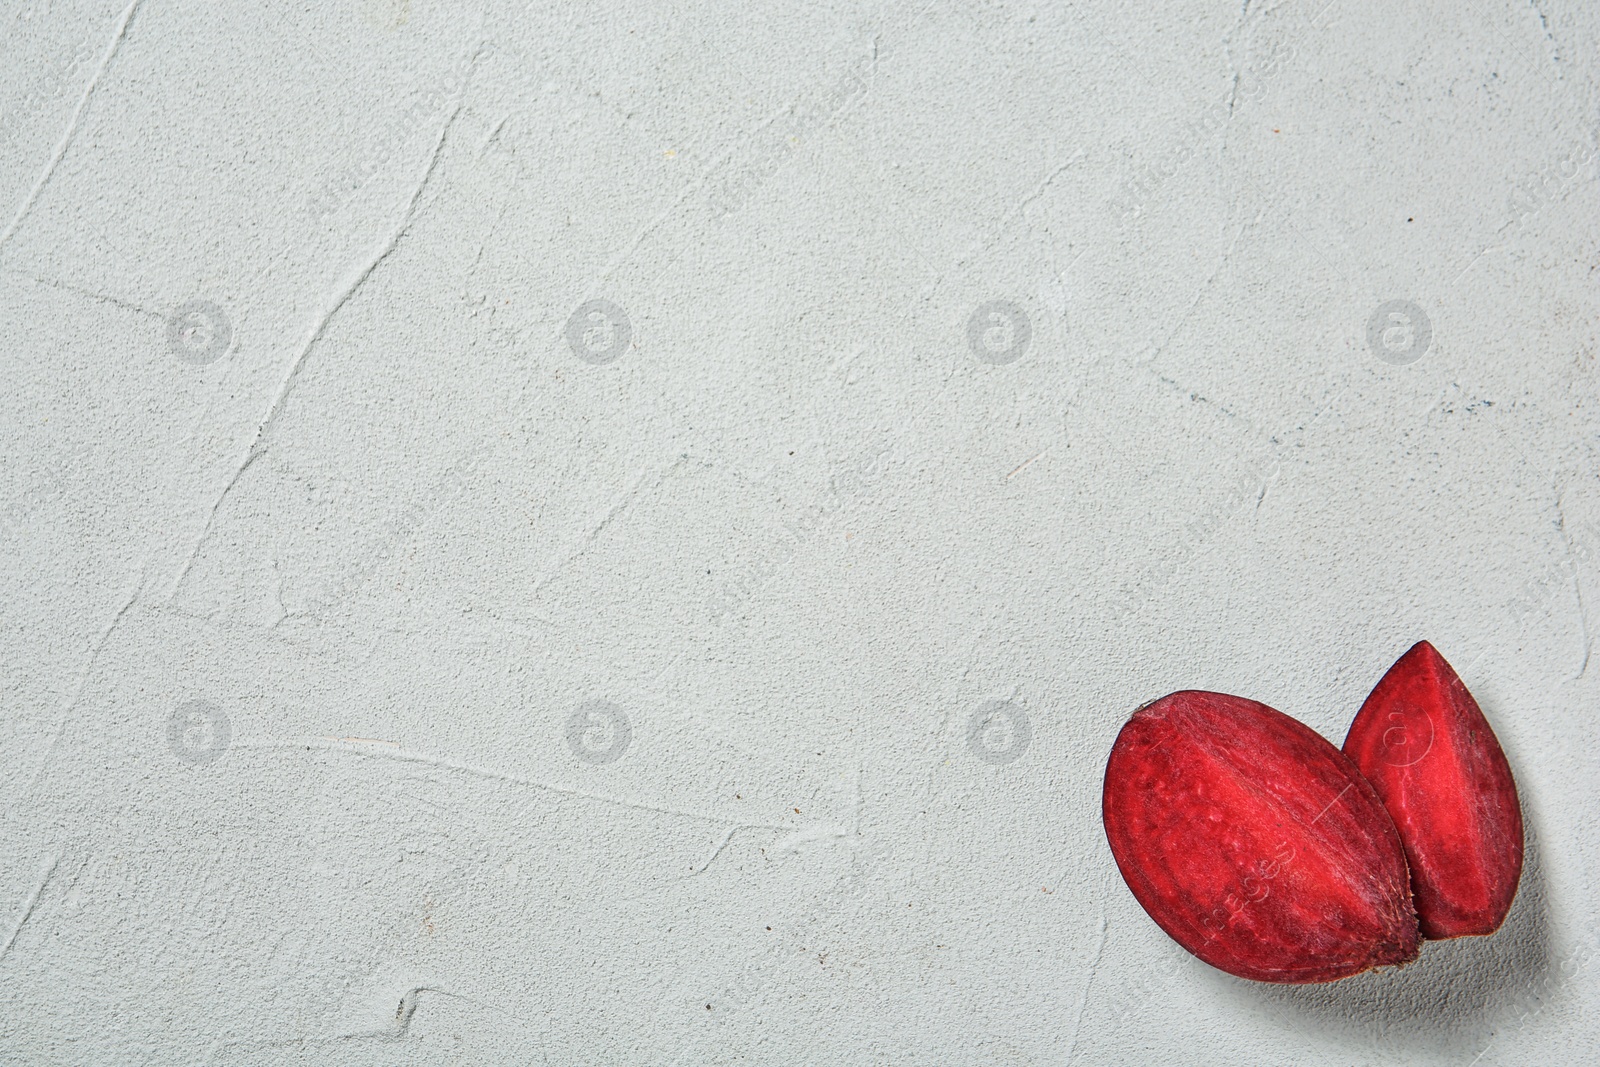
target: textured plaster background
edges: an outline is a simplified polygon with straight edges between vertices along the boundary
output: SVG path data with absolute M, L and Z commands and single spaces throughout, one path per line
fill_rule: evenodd
M 0 12 L 0 807 L 0 1061 L 9 1064 L 1556 1064 L 1600 1061 L 1595 632 L 1600 623 L 1600 409 L 1596 402 L 1598 8 L 1581 0 L 986 3 L 515 3 L 10 0 Z M 1102 764 L 1134 706 L 1180 687 L 1234 691 L 1291 712 L 1336 741 L 1382 670 L 1424 635 L 1456 663 L 1496 727 L 1520 782 L 1531 841 L 1521 896 L 1497 937 L 1430 945 L 1414 968 L 1300 990 L 1239 982 L 1188 957 L 1142 913 L 1112 867 L 1097 813 Z

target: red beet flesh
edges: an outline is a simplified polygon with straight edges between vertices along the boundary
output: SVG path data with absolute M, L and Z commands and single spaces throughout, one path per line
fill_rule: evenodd
M 1502 924 L 1516 892 L 1523 861 L 1523 825 L 1515 783 L 1499 742 L 1462 680 L 1431 644 L 1422 640 L 1401 657 L 1376 685 L 1352 724 L 1342 748 L 1375 788 L 1394 821 L 1407 855 L 1421 932 L 1428 939 L 1490 934 Z
M 1221 694 L 1184 690 L 1135 711 L 1116 739 L 1106 770 L 1102 813 L 1112 853 L 1133 895 L 1161 928 L 1199 959 L 1241 978 L 1285 984 L 1329 981 L 1418 957 L 1419 935 L 1401 841 L 1376 792 L 1339 750 L 1303 724 L 1259 702 Z

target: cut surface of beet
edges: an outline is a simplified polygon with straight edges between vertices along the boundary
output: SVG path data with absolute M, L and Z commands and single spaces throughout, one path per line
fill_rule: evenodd
M 1257 701 L 1216 693 L 1183 690 L 1140 708 L 1122 728 L 1108 761 L 1103 793 L 1103 819 L 1113 857 L 1135 898 L 1160 927 L 1196 957 L 1235 976 L 1267 982 L 1296 983 L 1331 981 L 1384 965 L 1407 963 L 1418 956 L 1419 938 L 1404 854 L 1396 830 L 1373 788 L 1337 748 L 1303 724 Z
M 1515 784 L 1503 750 L 1478 705 L 1456 672 L 1428 641 L 1420 641 L 1404 654 L 1375 686 L 1351 726 L 1343 748 L 1375 788 L 1394 821 L 1407 854 L 1421 933 L 1428 940 L 1488 934 L 1500 927 L 1515 895 L 1523 862 L 1523 822 Z

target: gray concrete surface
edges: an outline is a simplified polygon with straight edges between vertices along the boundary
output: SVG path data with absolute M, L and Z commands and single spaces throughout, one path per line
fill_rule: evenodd
M 1596 350 L 1600 8 L 1574 0 L 1302 0 L 1156 4 L 605 3 L 13 0 L 0 11 L 0 811 L 0 1062 L 7 1064 L 1582 1064 L 1600 1061 L 1596 819 L 1600 510 Z M 1464 673 L 1511 756 L 1529 821 L 1529 867 L 1511 920 L 1495 938 L 1429 945 L 1417 966 L 1314 989 L 1234 981 L 1187 956 L 1143 914 L 1112 867 L 1097 808 L 1109 743 L 1134 706 L 1180 687 L 1238 692 L 1292 713 L 1335 740 L 1391 660 L 1426 636 Z

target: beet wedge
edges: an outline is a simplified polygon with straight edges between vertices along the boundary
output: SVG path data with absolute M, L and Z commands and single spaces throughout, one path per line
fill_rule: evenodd
M 1120 732 L 1107 763 L 1102 814 L 1112 854 L 1133 895 L 1157 924 L 1184 948 L 1210 965 L 1242 978 L 1274 983 L 1310 983 L 1337 980 L 1380 966 L 1411 962 L 1420 950 L 1404 852 L 1394 826 L 1373 788 L 1339 750 L 1307 726 L 1261 703 L 1229 695 L 1183 690 L 1138 709 Z
M 1373 785 L 1393 819 L 1407 855 L 1421 932 L 1427 940 L 1490 934 L 1500 927 L 1515 896 L 1523 862 L 1524 838 L 1520 805 L 1510 767 L 1493 731 L 1459 676 L 1428 641 L 1420 641 L 1404 654 L 1377 683 L 1350 727 L 1343 749 Z

